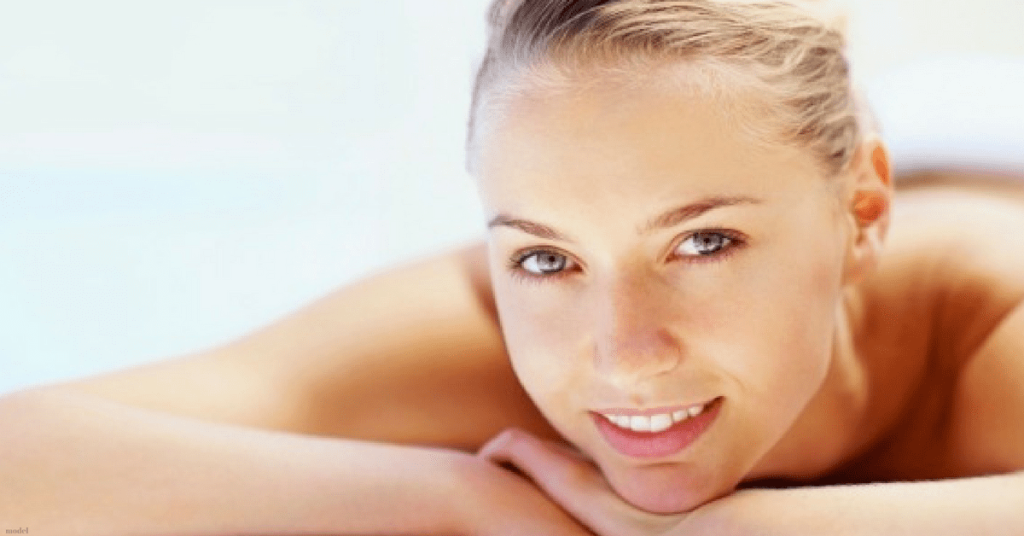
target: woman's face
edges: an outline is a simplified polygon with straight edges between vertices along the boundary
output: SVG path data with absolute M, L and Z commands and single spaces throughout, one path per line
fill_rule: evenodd
M 835 194 L 809 154 L 795 148 L 759 143 L 709 97 L 665 83 L 627 88 L 593 83 L 576 91 L 538 92 L 516 98 L 480 137 L 479 184 L 489 222 L 490 269 L 502 327 L 514 369 L 527 392 L 554 427 L 598 464 L 616 491 L 633 504 L 652 511 L 686 511 L 733 489 L 785 434 L 821 386 L 830 363 L 847 239 Z

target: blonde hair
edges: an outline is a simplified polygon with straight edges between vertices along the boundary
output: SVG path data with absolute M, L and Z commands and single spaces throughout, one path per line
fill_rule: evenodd
M 858 119 L 860 106 L 850 80 L 849 65 L 845 55 L 845 36 L 838 17 L 828 14 L 822 1 L 804 0 L 494 0 L 489 11 L 490 33 L 487 51 L 476 78 L 469 124 L 469 164 L 472 169 L 475 136 L 481 111 L 490 102 L 523 86 L 516 81 L 536 79 L 543 66 L 564 72 L 600 64 L 618 69 L 669 62 L 685 62 L 704 72 L 703 81 L 738 81 L 761 97 L 760 121 L 747 121 L 749 128 L 758 131 L 765 115 L 774 118 L 771 129 L 775 140 L 809 149 L 830 175 L 844 171 L 863 135 L 864 122 Z

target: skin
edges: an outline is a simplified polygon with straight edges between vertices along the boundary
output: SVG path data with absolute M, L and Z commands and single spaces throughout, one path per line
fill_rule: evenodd
M 0 460 L 0 482 L 0 517 L 66 534 L 138 534 L 180 531 L 264 534 L 269 532 L 613 535 L 690 534 L 950 534 L 1019 532 L 1024 494 L 1024 396 L 1024 308 L 1024 205 L 1021 181 L 959 172 L 889 180 L 887 157 L 877 139 L 864 142 L 849 171 L 829 184 L 807 154 L 786 146 L 751 143 L 697 94 L 679 100 L 653 84 L 634 87 L 625 100 L 621 85 L 602 90 L 521 100 L 507 123 L 494 122 L 482 143 L 480 187 L 489 217 L 505 214 L 541 222 L 574 239 L 555 241 L 500 224 L 484 242 L 419 261 L 354 283 L 251 335 L 211 350 L 0 398 Z M 589 410 L 702 401 L 721 396 L 723 411 L 704 438 L 656 467 L 614 453 L 594 431 Z M 576 263 L 562 280 L 528 283 L 512 278 L 508 258 L 518 250 L 536 247 L 556 250 Z M 697 218 L 638 237 L 636 227 L 666 209 L 724 191 L 762 200 L 708 211 Z M 743 232 L 744 245 L 718 261 L 691 265 L 675 256 L 690 233 L 709 227 Z M 763 480 L 800 486 L 761 490 Z M 820 485 L 894 481 L 865 487 Z M 496 464 L 514 464 L 528 480 Z
M 685 512 L 733 490 L 740 482 L 753 478 L 819 474 L 862 439 L 852 431 L 864 414 L 862 377 L 865 366 L 850 340 L 852 287 L 876 253 L 889 200 L 889 179 L 882 149 L 876 148 L 876 165 L 858 166 L 840 177 L 828 178 L 808 150 L 757 140 L 704 91 L 670 82 L 628 85 L 610 79 L 563 91 L 529 91 L 513 101 L 483 139 L 478 184 L 491 225 L 489 260 L 499 317 L 513 367 L 529 395 L 557 431 L 596 463 L 616 491 L 631 504 L 652 512 Z M 643 409 L 697 404 L 721 398 L 721 409 L 714 425 L 696 442 L 671 457 L 640 459 L 618 453 L 600 436 L 594 421 L 595 412 L 614 408 Z M 743 199 L 737 203 L 707 210 L 695 217 L 638 233 L 661 214 L 710 199 Z M 716 232 L 730 240 L 706 255 L 694 250 L 693 233 Z M 560 269 L 538 274 L 537 255 L 565 264 Z M 804 452 L 819 451 L 810 461 Z

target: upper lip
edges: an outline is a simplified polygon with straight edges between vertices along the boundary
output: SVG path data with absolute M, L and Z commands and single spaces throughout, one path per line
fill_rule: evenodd
M 706 406 L 718 399 L 715 397 L 704 401 L 678 405 L 653 407 L 649 408 L 624 408 L 620 407 L 610 408 L 605 408 L 593 410 L 595 413 L 606 414 L 630 416 L 648 416 L 660 414 L 670 414 L 676 411 L 688 409 L 694 406 Z

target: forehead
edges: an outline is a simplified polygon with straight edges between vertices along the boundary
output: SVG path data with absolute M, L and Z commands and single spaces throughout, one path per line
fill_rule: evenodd
M 590 77 L 580 83 L 520 90 L 491 115 L 479 135 L 477 176 L 485 207 L 496 211 L 517 209 L 516 205 L 536 205 L 552 202 L 592 205 L 613 196 L 622 204 L 632 199 L 646 203 L 652 198 L 696 198 L 711 195 L 756 195 L 767 198 L 796 193 L 824 183 L 812 157 L 804 151 L 788 145 L 766 141 L 763 132 L 768 128 L 769 116 L 760 125 L 755 115 L 761 104 L 751 92 L 717 92 L 702 86 L 649 76 L 624 82 L 620 75 L 606 78 Z

